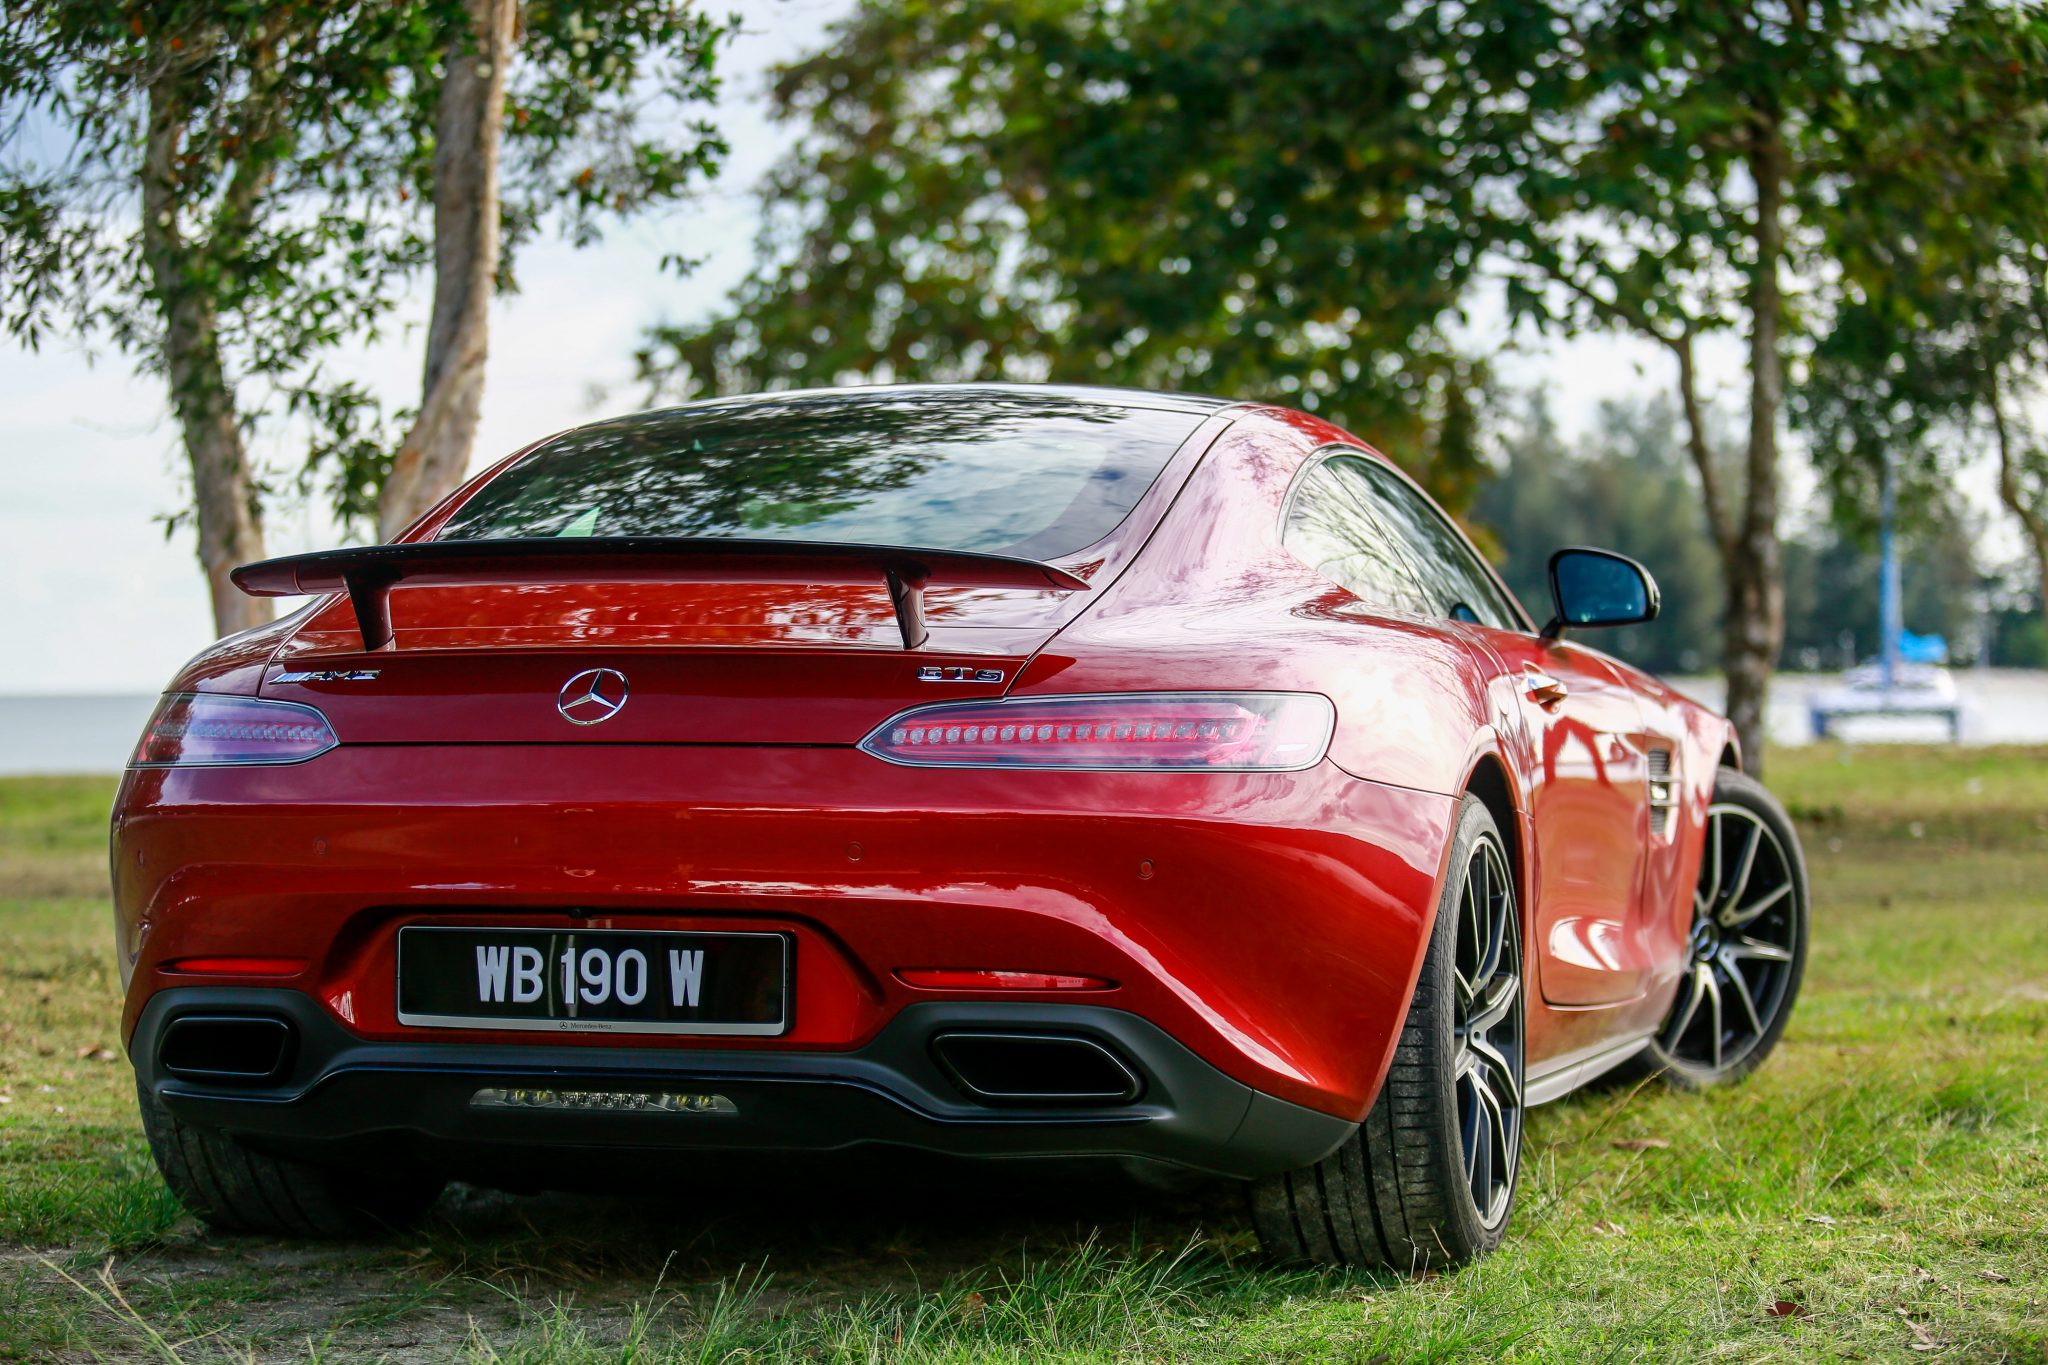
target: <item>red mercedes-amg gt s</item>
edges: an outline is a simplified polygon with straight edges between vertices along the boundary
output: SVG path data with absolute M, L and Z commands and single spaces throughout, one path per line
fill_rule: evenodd
M 393 544 L 275 559 L 236 571 L 246 592 L 313 598 L 290 616 L 207 649 L 175 679 L 138 748 L 113 812 L 112 856 L 128 1040 L 153 1151 L 177 1196 L 220 1228 L 335 1235 L 419 1215 L 449 1177 L 534 1188 L 671 1166 L 684 1150 L 822 1151 L 875 1144 L 978 1157 L 1102 1156 L 1247 1180 L 1259 1233 L 1279 1255 L 1403 1268 L 1465 1259 L 1498 1243 L 1513 1205 L 1525 1110 L 1622 1066 L 1706 1086 L 1757 1066 L 1785 1027 L 1804 965 L 1808 893 L 1794 830 L 1741 764 L 1727 722 L 1565 634 L 1652 617 L 1657 591 L 1637 564 L 1593 549 L 1555 555 L 1549 624 L 1527 615 L 1451 522 L 1385 459 L 1326 421 L 1269 406 L 1110 390 L 981 386 L 857 389 L 707 402 L 593 424 L 545 440 L 474 479 Z

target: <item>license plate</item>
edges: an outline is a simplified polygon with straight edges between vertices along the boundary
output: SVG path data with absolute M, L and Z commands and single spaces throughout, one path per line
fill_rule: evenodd
M 579 930 L 474 929 L 461 927 L 411 926 L 400 929 L 398 944 L 398 1019 L 405 1025 L 590 1032 L 720 1035 L 775 1035 L 787 1027 L 789 936 L 777 933 L 704 933 Z

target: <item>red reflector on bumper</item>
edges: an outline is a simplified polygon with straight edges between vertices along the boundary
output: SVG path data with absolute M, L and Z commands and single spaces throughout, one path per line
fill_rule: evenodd
M 1112 988 L 1116 983 L 1107 979 L 1091 976 L 1026 971 L 983 969 L 898 969 L 896 975 L 904 984 L 921 989 L 946 990 L 1098 990 Z
M 308 964 L 302 959 L 259 957 L 195 957 L 174 960 L 163 965 L 162 970 L 170 972 L 213 975 L 290 976 L 300 973 Z

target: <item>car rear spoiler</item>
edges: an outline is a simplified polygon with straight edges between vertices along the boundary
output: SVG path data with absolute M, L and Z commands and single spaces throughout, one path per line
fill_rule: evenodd
M 399 582 L 455 584 L 575 583 L 638 581 L 796 582 L 810 584 L 881 584 L 888 589 L 905 649 L 919 649 L 928 637 L 922 593 L 928 583 L 971 588 L 1024 588 L 1070 592 L 1088 590 L 1088 581 L 1058 567 L 1026 559 L 974 552 L 828 542 L 670 537 L 592 537 L 574 538 L 420 541 L 324 551 L 270 559 L 235 568 L 230 577 L 241 590 L 256 597 L 348 593 L 366 650 L 378 650 L 393 640 L 388 591 Z

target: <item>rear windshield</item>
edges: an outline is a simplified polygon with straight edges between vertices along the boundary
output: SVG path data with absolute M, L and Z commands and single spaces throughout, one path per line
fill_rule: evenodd
M 1126 406 L 1049 392 L 886 395 L 854 390 L 848 393 L 678 409 L 610 421 L 570 432 L 520 460 L 466 501 L 439 531 L 440 539 L 587 536 L 660 536 L 777 539 L 892 544 L 1055 559 L 1094 543 L 1119 525 L 1205 412 Z

